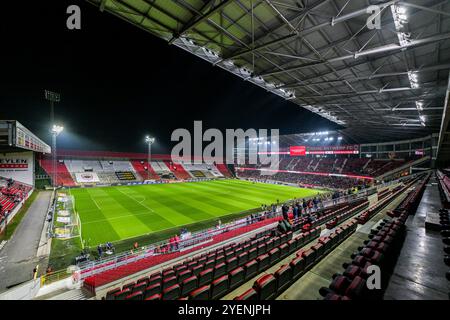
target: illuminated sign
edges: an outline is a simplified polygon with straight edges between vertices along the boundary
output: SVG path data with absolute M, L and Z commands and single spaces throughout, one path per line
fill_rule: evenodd
M 290 155 L 293 156 L 318 155 L 327 155 L 350 154 L 359 154 L 359 145 L 339 145 L 335 146 L 290 146 Z
M 421 156 L 425 155 L 425 153 L 423 149 L 417 149 L 419 150 L 415 150 L 415 155 L 420 155 Z
M 304 146 L 291 146 L 290 149 L 290 155 L 293 156 L 305 156 L 306 154 L 306 147 Z

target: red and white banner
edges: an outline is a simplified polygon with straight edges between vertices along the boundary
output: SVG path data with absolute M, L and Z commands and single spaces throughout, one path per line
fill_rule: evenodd
M 100 182 L 98 175 L 94 172 L 85 172 L 81 173 L 75 173 L 75 177 L 78 183 L 95 183 Z
M 293 156 L 305 156 L 306 154 L 306 146 L 291 146 L 290 149 L 290 155 Z

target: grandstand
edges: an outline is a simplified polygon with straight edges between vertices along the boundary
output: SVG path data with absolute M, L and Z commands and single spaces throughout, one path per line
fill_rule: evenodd
M 182 0 L 86 0 L 103 12 L 110 13 L 210 63 L 274 94 L 326 119 L 334 129 L 303 129 L 300 119 L 297 128 L 275 137 L 247 137 L 241 145 L 233 147 L 233 159 L 209 159 L 197 154 L 175 157 L 167 151 L 150 152 L 155 139 L 148 136 L 136 152 L 91 150 L 93 145 L 83 150 L 70 149 L 71 140 L 63 142 L 66 149 L 51 148 L 16 121 L 0 121 L 0 132 L 7 132 L 0 151 L 0 234 L 34 191 L 41 189 L 50 194 L 48 201 L 29 212 L 42 211 L 37 254 L 39 268 L 28 279 L 0 293 L 0 299 L 70 300 L 129 301 L 158 300 L 231 300 L 235 301 L 298 300 L 448 300 L 450 296 L 450 62 L 449 3 L 430 0 L 405 1 L 271 1 L 218 0 L 206 1 Z M 382 29 L 367 28 L 370 5 L 379 6 Z M 273 156 L 275 163 L 262 162 L 262 155 Z M 133 137 L 123 134 L 124 141 Z
M 0 234 L 5 233 L 8 225 L 13 222 L 14 218 L 26 201 L 34 191 L 35 177 L 34 160 L 36 155 L 49 152 L 51 151 L 50 147 L 17 121 L 12 121 L 0 120 L 0 213 Z

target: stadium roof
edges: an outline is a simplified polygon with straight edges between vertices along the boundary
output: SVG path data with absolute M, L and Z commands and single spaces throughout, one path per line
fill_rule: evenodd
M 100 7 L 100 11 L 107 11 L 215 65 L 345 127 L 342 133 L 352 140 L 358 142 L 388 141 L 420 137 L 439 131 L 441 123 L 450 64 L 450 1 L 432 0 L 398 1 L 352 0 L 123 0 L 86 0 Z M 372 5 L 380 5 L 381 29 L 369 29 L 367 25 L 369 16 L 368 9 Z
M 450 157 L 450 74 L 449 76 L 449 82 L 446 94 L 445 103 L 445 107 L 443 113 L 443 117 L 439 136 L 438 145 L 437 160 L 444 164 L 449 165 Z

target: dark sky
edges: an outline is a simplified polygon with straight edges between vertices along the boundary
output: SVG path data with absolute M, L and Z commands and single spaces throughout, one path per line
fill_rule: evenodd
M 170 150 L 170 135 L 175 128 L 193 128 L 193 120 L 202 120 L 205 127 L 226 128 L 279 128 L 282 133 L 289 133 L 331 129 L 335 127 L 332 123 L 241 79 L 151 35 L 83 1 L 47 0 L 43 1 L 10 1 L 1 5 L 0 22 L 0 119 L 17 119 L 45 141 L 49 142 L 50 108 L 44 97 L 44 88 L 61 93 L 62 101 L 56 106 L 56 120 L 65 126 L 65 131 L 59 138 L 60 147 L 74 149 L 129 151 L 144 151 L 143 137 L 147 134 L 155 135 L 158 142 L 155 146 L 155 152 L 166 152 Z M 66 25 L 66 9 L 69 4 L 78 4 L 81 8 L 82 30 L 67 30 Z

